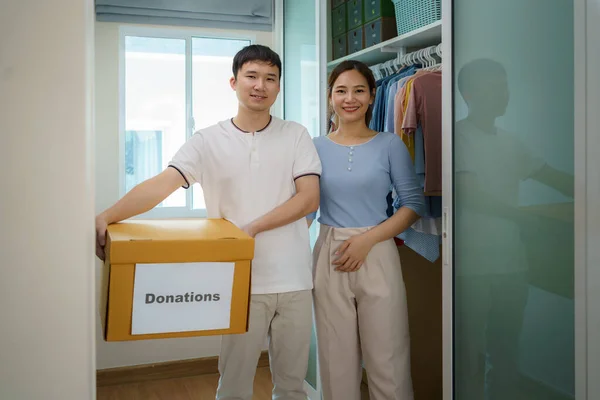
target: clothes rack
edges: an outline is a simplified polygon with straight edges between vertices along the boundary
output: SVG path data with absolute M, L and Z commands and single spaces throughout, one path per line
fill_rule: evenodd
M 427 211 L 418 222 L 398 237 L 408 247 L 432 263 L 436 261 L 440 256 L 442 206 L 441 201 L 441 76 L 442 58 L 441 43 L 408 53 L 400 53 L 393 59 L 370 67 L 376 77 L 377 85 L 370 129 L 377 131 L 393 132 L 400 136 L 408 148 L 414 163 L 416 172 L 426 197 L 426 205 Z M 392 215 L 399 206 L 399 201 L 392 189 L 388 198 L 388 215 Z
M 394 59 L 370 67 L 377 79 L 377 88 L 374 112 L 374 124 L 371 129 L 397 133 L 408 147 L 425 195 L 427 213 L 416 223 L 397 237 L 404 243 L 398 248 L 407 295 L 411 343 L 412 371 L 413 386 L 415 390 L 415 400 L 441 399 L 443 390 L 442 379 L 442 244 L 441 149 L 441 73 L 443 56 L 440 44 L 408 52 L 400 52 Z M 393 190 L 388 197 L 389 216 L 399 208 L 399 202 Z M 440 173 L 439 179 L 428 180 L 437 168 Z M 429 191 L 426 183 L 430 183 L 436 191 Z M 437 142 L 439 152 L 431 150 Z
M 381 79 L 400 70 L 403 67 L 418 64 L 423 65 L 422 69 L 429 69 L 433 70 L 441 68 L 442 50 L 442 44 L 441 44 L 420 49 L 410 53 L 399 53 L 397 57 L 388 61 L 370 66 L 370 68 L 374 74 L 377 80 Z

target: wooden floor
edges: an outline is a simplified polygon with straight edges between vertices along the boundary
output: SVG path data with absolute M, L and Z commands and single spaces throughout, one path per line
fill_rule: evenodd
M 163 379 L 129 384 L 98 387 L 97 392 L 97 400 L 214 400 L 218 381 L 218 374 L 207 374 L 191 377 L 172 379 Z M 253 400 L 270 400 L 272 388 L 271 375 L 268 367 L 262 367 L 257 369 L 254 385 L 254 393 Z M 550 391 L 544 391 L 538 386 L 524 385 L 520 396 L 511 400 L 572 400 L 571 397 L 556 394 Z M 367 385 L 363 384 L 361 390 L 361 400 L 369 400 Z M 430 400 L 442 400 L 440 399 L 426 399 Z
M 192 377 L 157 380 L 139 383 L 111 386 L 99 387 L 97 390 L 97 400 L 214 400 L 218 381 L 218 374 L 209 374 Z M 272 387 L 271 376 L 269 368 L 258 368 L 255 379 L 253 400 L 270 400 Z
M 166 379 L 130 384 L 99 387 L 97 390 L 97 400 L 214 400 L 218 381 L 218 374 L 209 374 L 192 377 L 172 379 Z M 254 393 L 253 400 L 270 400 L 272 387 L 271 376 L 268 366 L 257 369 L 254 385 Z M 363 387 L 362 400 L 368 400 L 368 395 L 365 384 Z

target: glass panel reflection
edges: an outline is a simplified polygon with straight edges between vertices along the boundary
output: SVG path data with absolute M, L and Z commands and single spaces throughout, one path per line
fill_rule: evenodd
M 512 399 L 545 400 L 574 398 L 573 189 L 573 120 L 573 3 L 533 1 L 482 2 L 475 0 L 454 0 L 454 91 L 455 101 L 454 150 L 454 285 L 455 400 Z

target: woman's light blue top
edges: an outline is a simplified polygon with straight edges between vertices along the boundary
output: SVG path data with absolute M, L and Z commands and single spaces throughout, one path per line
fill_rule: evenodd
M 314 142 L 322 164 L 322 172 L 320 180 L 320 215 L 318 221 L 329 226 L 342 228 L 375 226 L 386 220 L 388 205 L 386 197 L 393 187 L 401 206 L 410 208 L 420 215 L 424 213 L 424 195 L 415 172 L 413 163 L 407 148 L 400 138 L 394 133 L 381 132 L 365 143 L 352 146 L 338 144 L 325 136 L 315 138 Z M 314 220 L 316 212 L 307 217 Z

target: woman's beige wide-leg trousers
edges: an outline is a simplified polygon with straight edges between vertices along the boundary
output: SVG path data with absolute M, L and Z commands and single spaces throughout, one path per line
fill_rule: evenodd
M 362 377 L 361 359 L 367 371 L 370 400 L 413 400 L 413 392 L 410 369 L 410 347 L 406 295 L 397 247 L 392 239 L 376 244 L 370 252 L 361 268 L 355 272 L 337 272 L 332 262 L 336 259 L 335 250 L 347 239 L 370 228 L 337 228 L 321 225 L 320 234 L 314 250 L 314 298 L 320 371 L 323 400 L 360 400 L 360 389 Z

